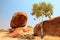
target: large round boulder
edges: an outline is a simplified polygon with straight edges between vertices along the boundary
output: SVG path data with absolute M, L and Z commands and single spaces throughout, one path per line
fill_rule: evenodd
M 28 17 L 26 13 L 24 12 L 16 12 L 13 16 L 10 23 L 10 27 L 15 28 L 21 27 L 25 27 L 27 22 Z
M 43 31 L 44 36 L 45 35 L 56 36 L 60 36 L 60 16 L 49 20 L 46 20 L 37 24 L 36 25 L 34 28 L 34 35 L 39 36 L 40 35 L 41 37 L 41 25 L 43 22 L 43 27 L 42 25 Z

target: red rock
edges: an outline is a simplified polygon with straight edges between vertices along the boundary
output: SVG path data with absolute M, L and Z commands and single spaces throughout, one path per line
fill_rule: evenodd
M 49 20 L 47 20 L 43 21 L 43 26 L 42 25 L 43 29 L 43 34 L 46 35 L 56 36 L 60 36 L 60 16 Z M 34 29 L 34 35 L 39 36 L 37 35 L 41 35 L 41 24 L 42 22 L 41 22 L 37 24 L 36 25 Z
M 33 28 L 30 28 L 28 27 L 24 29 L 25 32 L 29 34 L 34 34 L 34 32 Z
M 27 34 L 32 35 L 33 33 L 33 28 L 31 28 L 19 27 L 20 28 L 16 28 L 12 33 L 11 32 L 9 36 L 14 37 L 23 36 Z
M 10 23 L 10 27 L 15 28 L 21 27 L 25 27 L 27 22 L 28 17 L 26 13 L 24 12 L 16 12 L 13 16 Z
M 24 32 L 23 31 L 23 27 L 19 28 L 16 28 L 12 33 L 11 32 L 9 36 L 14 37 L 23 36 Z

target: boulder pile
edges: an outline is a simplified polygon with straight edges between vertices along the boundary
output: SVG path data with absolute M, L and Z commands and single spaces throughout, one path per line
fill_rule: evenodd
M 26 13 L 24 12 L 16 12 L 13 16 L 10 23 L 10 28 L 11 26 L 10 32 L 10 36 L 15 37 L 21 35 L 19 36 L 23 36 L 27 34 L 33 34 L 33 28 L 26 28 L 26 25 L 28 17 Z

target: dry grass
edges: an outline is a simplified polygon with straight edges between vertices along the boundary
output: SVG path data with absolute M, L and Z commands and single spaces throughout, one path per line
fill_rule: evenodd
M 34 40 L 60 40 L 60 37 L 48 36 L 46 36 L 42 39 L 39 37 L 35 37 L 35 39 Z
M 38 36 L 35 37 L 31 35 L 25 35 L 25 36 L 21 38 L 22 37 L 17 37 L 15 38 L 9 37 L 9 35 L 8 31 L 3 32 L 5 31 L 0 31 L 0 40 L 56 40 L 60 40 L 60 37 L 50 36 L 46 36 L 42 39 L 40 38 L 42 37 L 36 37 Z

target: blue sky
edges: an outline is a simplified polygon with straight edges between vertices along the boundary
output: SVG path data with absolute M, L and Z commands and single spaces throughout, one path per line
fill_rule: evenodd
M 17 12 L 22 11 L 27 13 L 28 17 L 27 25 L 30 25 L 34 27 L 37 22 L 38 24 L 39 20 L 35 20 L 35 22 L 33 18 L 35 17 L 31 15 L 32 5 L 35 3 L 39 3 L 44 2 L 51 3 L 52 4 L 54 8 L 53 7 L 54 15 L 53 13 L 52 18 L 57 17 L 55 16 L 60 16 L 60 7 L 59 3 L 60 5 L 60 0 L 0 0 L 0 27 L 6 29 L 10 27 L 10 21 L 14 13 Z M 44 20 L 46 19 L 48 18 L 44 18 Z M 40 18 L 40 20 L 41 20 L 41 19 Z

